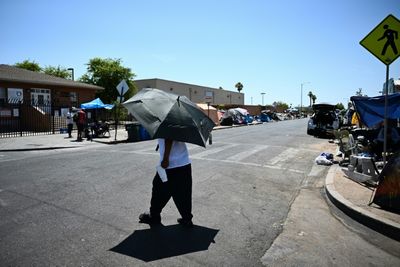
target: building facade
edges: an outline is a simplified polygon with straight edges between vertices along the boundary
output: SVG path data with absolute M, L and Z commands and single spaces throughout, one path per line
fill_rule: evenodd
M 104 90 L 104 88 L 97 86 L 65 79 L 37 72 L 35 72 L 7 65 L 0 64 L 0 104 L 15 102 L 30 103 L 34 103 L 32 104 L 51 102 L 59 106 L 71 107 L 72 106 L 78 106 L 82 103 L 90 101 L 94 99 L 96 94 L 99 90 Z
M 88 102 L 95 99 L 96 93 L 104 88 L 88 84 L 65 79 L 41 73 L 31 71 L 7 65 L 0 64 L 0 137 L 5 136 L 13 136 L 7 133 L 20 132 L 21 137 L 26 132 L 46 132 L 50 131 L 54 132 L 56 128 L 61 128 L 65 123 L 65 116 L 70 107 L 80 107 L 81 103 Z
M 189 98 L 192 102 L 197 103 L 206 103 L 208 102 L 212 105 L 224 105 L 228 104 L 239 105 L 244 105 L 244 94 L 242 93 L 225 90 L 197 85 L 166 80 L 162 79 L 154 78 L 152 79 L 143 79 L 134 81 L 138 90 L 145 88 L 154 88 L 173 93 L 179 95 L 183 95 Z

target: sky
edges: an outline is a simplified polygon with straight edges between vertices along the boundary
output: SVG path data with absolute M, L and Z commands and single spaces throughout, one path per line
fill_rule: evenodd
M 235 91 L 235 83 L 242 82 L 246 105 L 270 104 L 280 101 L 296 107 L 309 105 L 308 91 L 317 96 L 316 103 L 346 104 L 359 88 L 368 96 L 378 96 L 386 79 L 386 66 L 358 43 L 390 13 L 400 20 L 400 0 L 176 0 L 115 0 L 111 1 L 89 0 L 0 0 L 0 64 L 13 64 L 27 60 L 34 61 L 41 66 L 60 66 L 66 68 L 74 68 L 75 80 L 86 73 L 87 63 L 94 57 L 118 59 L 136 75 L 135 79 L 157 78 Z M 400 79 L 400 58 L 390 65 L 390 77 Z

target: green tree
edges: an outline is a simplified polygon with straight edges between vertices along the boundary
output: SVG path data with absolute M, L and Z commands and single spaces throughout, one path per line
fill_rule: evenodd
M 279 101 L 277 102 L 273 102 L 273 104 L 272 104 L 277 112 L 283 112 L 283 111 L 288 109 L 289 107 L 289 105 L 283 102 Z
M 105 103 L 112 103 L 116 101 L 119 95 L 116 87 L 122 80 L 126 81 L 129 87 L 128 93 L 124 94 L 124 98 L 127 99 L 131 97 L 136 91 L 133 80 L 136 75 L 132 72 L 130 68 L 122 66 L 122 62 L 121 59 L 112 59 L 108 58 L 104 59 L 96 57 L 96 58 L 91 59 L 87 65 L 87 71 L 79 80 L 83 82 L 100 86 L 105 88 L 105 90 L 99 92 L 97 96 L 101 98 Z
M 63 78 L 66 79 L 70 79 L 72 78 L 71 74 L 72 75 L 70 71 L 69 71 L 65 68 L 58 66 L 57 67 L 51 66 L 46 66 L 43 70 L 44 73 L 50 75 Z
M 39 65 L 39 64 L 34 61 L 24 60 L 23 62 L 15 63 L 15 65 L 13 66 L 20 68 L 36 72 L 41 72 L 42 68 Z
M 310 108 L 312 104 L 312 98 L 313 94 L 310 90 L 308 94 L 307 97 L 308 95 L 310 102 L 310 106 L 309 104 Z
M 336 103 L 336 109 L 343 110 L 345 109 L 344 105 L 342 103 L 338 103 L 337 105 Z
M 317 96 L 313 94 L 311 98 L 312 98 L 312 101 L 314 105 L 317 98 Z
M 359 88 L 356 92 L 356 96 L 363 96 L 367 97 L 366 93 L 365 95 L 364 93 L 363 95 L 362 88 Z
M 239 83 L 236 83 L 235 87 L 236 87 L 239 93 L 240 93 L 243 88 L 243 84 L 241 82 L 237 82 Z

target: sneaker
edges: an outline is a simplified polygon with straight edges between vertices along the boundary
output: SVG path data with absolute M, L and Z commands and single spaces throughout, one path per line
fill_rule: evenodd
M 144 213 L 139 216 L 139 223 L 153 224 L 161 224 L 161 216 L 153 217 L 148 213 Z
M 182 219 L 184 218 L 181 218 L 177 219 L 177 221 L 180 225 L 188 227 L 193 227 L 193 223 L 192 220 Z

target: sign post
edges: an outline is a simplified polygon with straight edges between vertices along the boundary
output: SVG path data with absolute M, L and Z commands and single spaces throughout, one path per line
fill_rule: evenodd
M 119 94 L 119 99 L 117 99 L 119 103 L 122 103 L 123 99 L 123 95 L 129 90 L 129 86 L 127 84 L 125 80 L 122 80 L 116 87 L 117 90 Z M 115 141 L 117 140 L 117 136 L 118 118 L 118 105 L 116 109 L 115 124 Z
M 210 103 L 213 102 L 213 92 L 211 91 L 207 91 L 206 90 L 204 99 L 207 104 L 208 112 L 207 110 L 208 116 L 209 118 L 210 116 Z M 210 132 L 209 139 L 209 143 L 211 146 L 212 142 L 212 135 Z
M 387 132 L 388 128 L 387 115 L 388 93 L 389 77 L 389 65 L 397 59 L 400 55 L 400 37 L 399 39 L 400 31 L 400 22 L 397 18 L 390 14 L 371 31 L 364 39 L 359 42 L 365 48 L 383 63 L 386 65 L 385 99 L 384 116 L 384 153 L 383 158 L 384 164 L 386 164 L 387 144 Z

